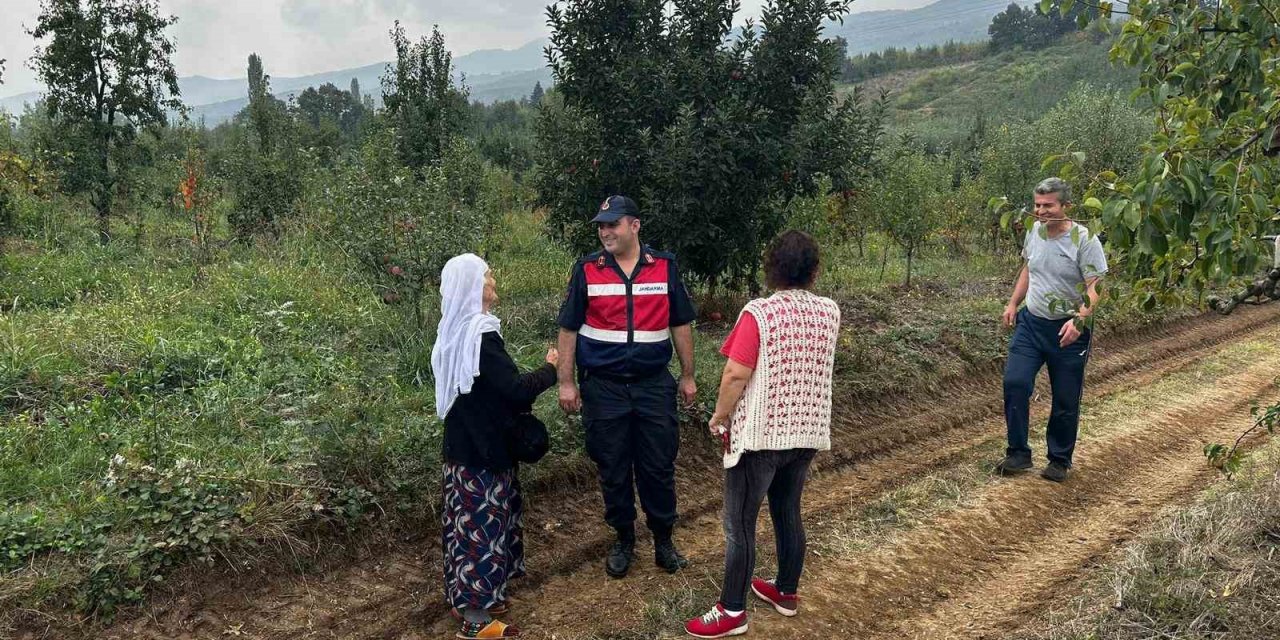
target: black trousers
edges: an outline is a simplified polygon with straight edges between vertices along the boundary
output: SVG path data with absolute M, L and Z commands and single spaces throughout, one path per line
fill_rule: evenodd
M 638 491 L 649 529 L 658 537 L 669 535 L 676 521 L 675 464 L 679 443 L 675 379 L 665 370 L 656 375 L 627 382 L 586 373 L 581 382 L 586 449 L 598 468 L 605 509 L 605 521 L 620 531 L 633 530 L 636 514 L 634 495 Z
M 745 609 L 747 591 L 754 573 L 756 558 L 756 527 L 761 504 L 767 495 L 774 530 L 778 569 L 775 584 L 784 595 L 796 593 L 805 558 L 806 536 L 801 515 L 801 498 L 809 468 L 816 453 L 816 449 L 789 449 L 744 452 L 735 466 L 725 471 L 724 526 L 726 542 L 726 562 L 720 602 L 727 610 L 740 611 Z

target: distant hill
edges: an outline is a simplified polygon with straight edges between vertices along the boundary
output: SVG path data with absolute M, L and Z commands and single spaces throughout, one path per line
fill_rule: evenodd
M 536 83 L 540 82 L 545 87 L 550 87 L 552 83 L 551 70 L 544 68 L 538 69 L 469 76 L 465 79 L 470 91 L 470 99 L 490 103 L 497 101 L 527 97 Z M 247 97 L 233 99 L 191 107 L 190 117 L 193 122 L 203 121 L 206 126 L 212 127 L 233 117 L 247 105 Z M 362 93 L 373 95 L 376 102 L 380 102 L 381 95 L 380 78 L 384 71 L 384 66 L 377 66 L 376 71 L 365 71 L 355 76 L 359 81 Z M 315 85 L 306 85 L 289 91 L 276 90 L 275 80 L 272 81 L 273 95 L 286 102 L 300 94 L 306 87 L 331 82 L 344 89 L 349 85 L 351 76 L 347 76 L 345 81 L 322 80 Z
M 974 62 L 891 73 L 860 84 L 872 96 L 882 89 L 890 91 L 890 126 L 897 131 L 909 132 L 926 148 L 939 149 L 955 148 L 981 118 L 988 127 L 997 127 L 1002 123 L 1035 121 L 1082 83 L 1088 83 L 1096 89 L 1118 91 L 1127 96 L 1137 85 L 1137 70 L 1109 63 L 1110 41 L 1096 42 L 1086 34 L 1072 34 L 1055 44 L 1040 50 L 1005 51 Z M 848 94 L 856 85 L 843 85 L 839 91 Z
M 459 70 L 468 75 L 494 75 L 545 67 L 546 63 L 543 53 L 544 48 L 549 42 L 545 37 L 531 42 L 515 50 L 492 49 L 475 51 L 456 59 L 456 64 Z
M 551 82 L 550 72 L 546 68 L 541 52 L 548 41 L 539 38 L 515 50 L 479 50 L 455 59 L 455 67 L 466 76 L 472 99 L 487 102 L 528 96 L 535 83 L 540 81 L 546 88 Z M 201 76 L 179 77 L 179 87 L 183 100 L 191 109 L 191 118 L 197 122 L 203 117 L 208 126 L 213 126 L 230 118 L 247 103 L 247 87 L 245 78 L 218 79 Z M 381 98 L 380 82 L 388 63 L 382 62 L 360 67 L 295 77 L 271 77 L 272 94 L 285 101 L 310 87 L 331 83 L 345 90 L 353 77 L 357 79 L 363 92 Z M 39 97 L 38 92 L 29 92 L 0 99 L 0 110 L 19 114 L 27 103 L 34 103 Z
M 842 36 L 848 41 L 850 54 L 882 50 L 891 47 L 913 48 L 918 45 L 942 44 L 948 40 L 963 41 L 985 40 L 991 18 L 1006 8 L 1011 0 L 940 0 L 919 9 L 862 12 L 846 16 L 842 22 L 829 22 L 824 33 L 829 37 Z M 551 79 L 543 57 L 546 38 L 533 41 L 515 50 L 489 49 L 476 51 L 454 59 L 458 70 L 466 75 L 473 99 L 486 102 L 527 96 L 536 81 L 549 87 Z M 199 76 L 179 78 L 183 101 L 192 108 L 193 119 L 203 118 L 211 126 L 228 119 L 243 106 L 247 90 L 245 78 L 218 79 Z M 274 95 L 286 100 L 308 87 L 329 83 L 345 89 L 353 77 L 358 79 L 363 92 L 380 97 L 380 79 L 385 70 L 386 62 L 359 67 L 296 77 L 272 77 L 271 84 Z M 0 109 L 15 113 L 21 112 L 25 103 L 35 102 L 39 94 L 32 92 L 0 99 Z M 1017 0 L 1019 4 L 1030 5 L 1030 0 Z
M 892 47 L 911 48 L 921 45 L 943 44 L 947 41 L 968 42 L 988 39 L 987 29 L 993 17 L 1007 8 L 1012 0 L 940 0 L 929 5 L 911 10 L 888 10 L 857 13 L 846 16 L 842 24 L 838 22 L 827 23 L 825 33 L 828 37 L 841 36 L 847 40 L 849 54 L 879 51 Z M 1027 0 L 1017 0 L 1018 4 L 1028 6 L 1032 3 Z

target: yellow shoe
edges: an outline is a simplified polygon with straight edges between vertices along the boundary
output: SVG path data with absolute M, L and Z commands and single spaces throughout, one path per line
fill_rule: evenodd
M 487 623 L 473 623 L 463 622 L 461 630 L 455 636 L 462 640 L 516 638 L 520 637 L 520 632 L 516 627 L 508 625 L 498 620 L 493 620 Z

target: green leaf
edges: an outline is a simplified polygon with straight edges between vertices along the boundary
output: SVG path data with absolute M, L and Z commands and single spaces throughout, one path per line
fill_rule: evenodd
M 1141 210 L 1136 202 L 1129 202 L 1125 210 L 1123 221 L 1126 227 L 1131 231 L 1135 232 L 1141 220 Z
M 1102 203 L 1098 198 L 1094 197 L 1087 197 L 1084 202 L 1082 206 L 1088 209 L 1092 210 L 1097 211 L 1102 209 Z
M 1182 177 L 1182 182 L 1192 202 L 1197 202 L 1200 198 L 1200 194 L 1196 182 L 1185 174 Z
M 1052 7 L 1052 0 L 1041 0 L 1039 4 L 1039 12 L 1043 15 L 1048 16 Z
M 1259 194 L 1254 193 L 1246 196 L 1247 199 L 1254 214 L 1258 216 L 1264 216 L 1271 212 L 1267 204 L 1266 198 Z
M 1154 255 L 1160 256 L 1168 254 L 1169 250 L 1169 244 L 1167 235 L 1163 233 L 1155 232 L 1150 237 L 1151 248 Z
M 1225 458 L 1229 450 L 1226 445 L 1219 443 L 1212 443 L 1204 446 L 1203 451 L 1206 458 L 1210 465 L 1221 468 Z
M 1241 47 L 1232 47 L 1228 54 L 1225 66 L 1225 70 L 1229 72 L 1235 67 L 1243 50 Z

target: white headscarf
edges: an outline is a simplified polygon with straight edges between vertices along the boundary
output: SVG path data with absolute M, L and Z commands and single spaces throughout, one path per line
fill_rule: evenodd
M 480 347 L 483 333 L 500 330 L 499 318 L 484 312 L 482 299 L 488 265 L 478 256 L 468 253 L 451 258 L 442 269 L 440 289 L 442 316 L 439 323 L 431 360 L 435 381 L 437 414 L 443 420 L 459 395 L 469 393 L 479 372 Z

